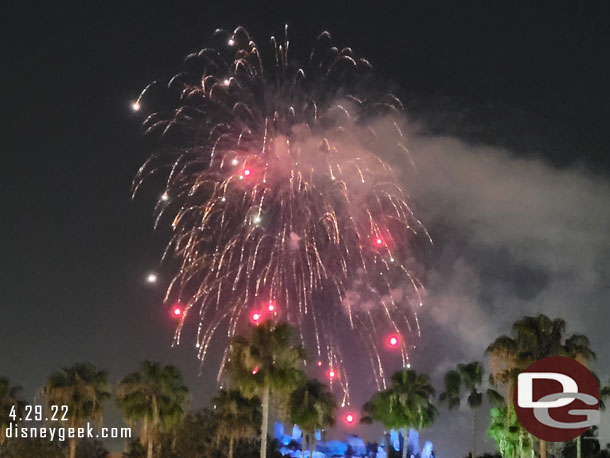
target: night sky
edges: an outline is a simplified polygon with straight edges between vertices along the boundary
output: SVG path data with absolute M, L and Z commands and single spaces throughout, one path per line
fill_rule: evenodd
M 260 44 L 288 23 L 291 42 L 305 51 L 320 31 L 329 30 L 337 43 L 350 46 L 373 63 L 377 73 L 405 102 L 414 155 L 422 165 L 409 187 L 420 216 L 436 240 L 426 262 L 429 302 L 422 318 L 424 336 L 414 356 L 418 365 L 436 378 L 453 363 L 469 358 L 480 358 L 488 341 L 525 313 L 543 313 L 568 319 L 571 331 L 588 334 L 598 353 L 598 373 L 609 376 L 607 332 L 610 267 L 610 155 L 610 3 L 601 0 L 573 2 L 496 1 L 492 2 L 367 2 L 362 7 L 349 2 L 216 2 L 5 2 L 0 8 L 3 36 L 1 154 L 2 260 L 1 264 L 0 373 L 23 385 L 27 396 L 33 396 L 53 370 L 85 359 L 108 369 L 115 381 L 146 358 L 176 364 L 185 374 L 197 405 L 206 401 L 214 386 L 215 370 L 205 370 L 200 378 L 192 345 L 170 349 L 173 322 L 161 307 L 162 291 L 145 285 L 146 272 L 157 270 L 165 233 L 152 231 L 154 190 L 130 201 L 130 182 L 146 155 L 139 143 L 139 118 L 128 109 L 146 83 L 178 72 L 183 56 L 204 46 L 215 28 L 244 25 Z M 427 434 L 448 457 L 454 440 L 466 451 L 469 432 L 467 423 L 455 429 L 444 423 Z M 471 317 L 470 327 L 461 327 L 456 314 Z

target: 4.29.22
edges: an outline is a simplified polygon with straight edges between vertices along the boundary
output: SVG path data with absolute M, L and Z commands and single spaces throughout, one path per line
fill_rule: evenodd
M 16 406 L 12 405 L 9 416 L 13 421 L 68 421 L 68 405 L 62 405 L 61 406 L 53 405 L 49 406 L 50 413 L 51 417 L 45 417 L 43 406 L 39 405 L 26 405 L 24 408 L 24 418 L 17 418 L 17 411 Z

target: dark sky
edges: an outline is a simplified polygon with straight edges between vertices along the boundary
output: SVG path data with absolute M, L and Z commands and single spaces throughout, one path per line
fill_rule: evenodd
M 145 155 L 138 147 L 138 119 L 129 111 L 129 103 L 149 81 L 177 73 L 184 55 L 205 45 L 214 28 L 244 25 L 261 43 L 288 23 L 292 42 L 306 50 L 318 32 L 329 29 L 337 42 L 350 46 L 371 60 L 379 75 L 390 83 L 407 104 L 407 115 L 426 135 L 450 135 L 473 147 L 484 145 L 510 150 L 510 157 L 539 161 L 556 171 L 580 169 L 606 190 L 610 160 L 607 153 L 610 142 L 610 3 L 604 0 L 571 2 L 494 1 L 490 2 L 368 2 L 360 7 L 352 2 L 239 2 L 235 1 L 161 2 L 4 2 L 0 9 L 2 41 L 2 123 L 0 128 L 2 235 L 0 342 L 0 373 L 25 386 L 28 396 L 35 392 L 52 370 L 84 359 L 108 368 L 115 380 L 146 357 L 176 364 L 185 372 L 197 401 L 206 399 L 215 375 L 206 371 L 200 379 L 190 344 L 176 351 L 169 348 L 173 324 L 160 307 L 161 291 L 147 288 L 142 278 L 149 269 L 157 269 L 162 238 L 152 233 L 152 194 L 130 201 L 130 181 Z M 419 357 L 433 363 L 435 354 L 421 348 Z M 439 226 L 440 247 L 447 235 Z

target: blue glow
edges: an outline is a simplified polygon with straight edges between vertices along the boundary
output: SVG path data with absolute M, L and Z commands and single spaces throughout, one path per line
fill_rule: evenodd
M 347 456 L 352 457 L 386 458 L 386 452 L 384 448 L 384 438 L 382 437 L 378 443 L 366 443 L 360 436 L 346 435 L 345 441 L 335 440 L 322 441 L 323 434 L 317 430 L 315 434 L 316 441 L 313 457 L 309 457 L 309 444 L 306 444 L 306 451 L 303 457 L 301 451 L 302 431 L 294 424 L 290 435 L 286 434 L 284 426 L 276 422 L 274 426 L 275 437 L 281 445 L 280 452 L 283 456 L 289 456 L 293 458 L 326 458 Z M 419 444 L 419 432 L 409 428 L 407 436 L 407 457 L 412 458 L 437 458 L 433 451 L 433 445 L 431 441 L 426 441 L 422 450 Z M 404 441 L 402 431 L 391 430 L 389 434 L 389 444 L 395 450 L 401 452 Z

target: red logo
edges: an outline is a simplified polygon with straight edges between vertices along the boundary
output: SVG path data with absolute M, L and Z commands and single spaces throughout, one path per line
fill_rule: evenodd
M 564 442 L 576 438 L 592 426 L 599 424 L 600 419 L 599 408 L 599 389 L 596 379 L 588 369 L 573 359 L 565 357 L 548 357 L 535 362 L 519 375 L 513 400 L 518 419 L 524 428 L 539 439 L 555 442 Z

